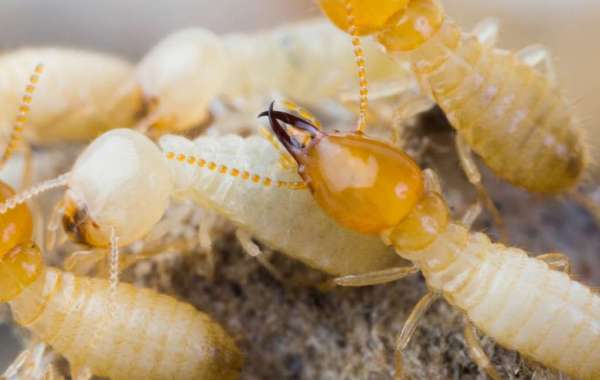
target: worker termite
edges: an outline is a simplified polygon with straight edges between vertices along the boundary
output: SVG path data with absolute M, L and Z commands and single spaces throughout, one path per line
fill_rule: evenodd
M 148 289 L 140 289 L 128 284 L 120 284 L 112 290 L 108 280 L 78 277 L 44 265 L 39 248 L 31 242 L 32 218 L 26 205 L 20 204 L 0 217 L 0 229 L 3 239 L 0 248 L 0 300 L 10 304 L 16 322 L 31 331 L 36 338 L 48 344 L 68 359 L 74 376 L 88 369 L 95 375 L 118 379 L 154 379 L 177 378 L 212 379 L 218 378 L 237 379 L 244 360 L 235 343 L 220 326 L 206 315 L 196 310 L 192 306 Z M 2 201 L 14 194 L 8 185 L 0 183 Z
M 28 142 L 38 144 L 88 140 L 115 126 L 127 127 L 133 125 L 141 109 L 141 97 L 139 92 L 133 89 L 125 93 L 119 93 L 122 83 L 127 81 L 133 74 L 133 67 L 126 61 L 106 54 L 63 48 L 28 48 L 6 53 L 0 56 L 0 94 L 3 118 L 0 122 L 0 130 L 9 130 L 19 111 L 20 94 L 15 89 L 24 87 L 30 76 L 32 70 L 39 62 L 44 64 L 44 77 L 36 85 L 35 103 L 28 115 L 28 127 L 21 131 Z
M 190 199 L 223 215 L 267 245 L 324 272 L 337 275 L 382 269 L 400 261 L 379 239 L 364 236 L 338 226 L 321 211 L 294 172 L 282 168 L 279 161 L 280 153 L 268 142 L 260 137 L 242 138 L 238 136 L 200 137 L 194 141 L 178 136 L 163 136 L 159 147 L 141 133 L 130 129 L 114 129 L 93 141 L 80 155 L 70 172 L 17 195 L 0 205 L 1 213 L 48 189 L 65 185 L 67 189 L 61 210 L 64 229 L 74 241 L 105 250 L 115 243 L 122 247 L 144 237 L 159 220 L 167 208 L 170 198 Z M 283 209 L 294 210 L 295 214 L 280 213 Z
M 205 29 L 194 28 L 178 31 L 162 40 L 143 58 L 136 68 L 135 81 L 140 86 L 150 110 L 148 121 L 151 127 L 159 131 L 182 131 L 198 125 L 208 118 L 210 103 L 219 97 L 253 116 L 263 104 L 264 96 L 279 93 L 302 102 L 313 102 L 317 99 L 335 98 L 352 83 L 353 70 L 350 52 L 344 48 L 344 35 L 323 20 L 314 20 L 250 35 L 236 34 L 217 36 Z M 365 53 L 371 62 L 369 73 L 373 80 L 384 82 L 402 83 L 409 80 L 410 72 L 396 64 L 373 44 L 366 44 Z M 330 67 L 336 67 L 335 71 L 325 70 Z
M 487 205 L 498 219 L 498 213 L 482 186 L 480 174 L 472 157 L 471 148 L 500 177 L 529 191 L 551 195 L 570 191 L 579 183 L 587 162 L 587 156 L 581 133 L 568 106 L 557 85 L 553 66 L 547 50 L 539 45 L 527 47 L 515 54 L 494 48 L 498 25 L 494 22 L 482 23 L 477 30 L 479 37 L 464 32 L 448 18 L 438 0 L 381 0 L 376 4 L 351 0 L 318 0 L 324 12 L 337 26 L 357 36 L 373 34 L 389 55 L 410 61 L 423 93 L 439 105 L 457 131 L 456 144 L 463 168 Z M 351 30 L 346 15 L 346 7 L 355 8 L 353 20 L 356 27 Z M 543 73 L 536 68 L 539 64 L 545 65 Z

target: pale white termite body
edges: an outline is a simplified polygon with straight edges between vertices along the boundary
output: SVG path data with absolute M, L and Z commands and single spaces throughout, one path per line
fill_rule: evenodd
M 133 76 L 133 66 L 125 60 L 107 54 L 64 48 L 27 48 L 0 54 L 0 130 L 9 132 L 18 112 L 23 89 L 36 65 L 42 63 L 45 68 L 43 77 L 37 85 L 34 102 L 29 113 L 27 126 L 23 131 L 26 141 L 37 144 L 46 144 L 62 142 L 88 140 L 115 126 L 126 127 L 133 125 L 142 107 L 141 93 L 133 87 L 126 90 L 121 86 Z
M 173 33 L 157 44 L 142 60 L 136 68 L 135 78 L 149 104 L 155 102 L 156 124 L 169 130 L 183 130 L 200 124 L 208 117 L 210 104 L 219 97 L 253 114 L 265 106 L 265 98 L 277 93 L 303 103 L 314 103 L 316 99 L 335 98 L 343 91 L 352 91 L 357 86 L 350 44 L 345 35 L 322 19 L 316 19 L 253 34 L 234 34 L 218 36 L 203 28 L 190 28 Z M 407 68 L 400 66 L 382 52 L 374 42 L 365 42 L 365 53 L 369 61 L 368 72 L 372 82 L 408 81 L 412 76 Z
M 107 279 L 80 277 L 51 268 L 45 268 L 38 278 L 9 303 L 16 322 L 30 331 L 39 339 L 52 347 L 67 358 L 74 375 L 87 368 L 95 375 L 117 380 L 122 379 L 237 379 L 243 363 L 242 357 L 235 343 L 220 326 L 205 314 L 198 311 L 190 305 L 148 289 L 141 289 L 122 282 L 113 292 Z
M 442 294 L 447 301 L 464 312 L 473 324 L 504 347 L 514 350 L 549 367 L 560 370 L 578 379 L 600 379 L 600 297 L 587 287 L 572 279 L 565 273 L 550 269 L 546 263 L 528 256 L 523 250 L 491 242 L 487 236 L 481 233 L 469 233 L 465 227 L 451 223 L 426 250 L 412 252 L 398 251 L 401 256 L 414 262 L 421 269 L 430 289 Z
M 141 133 L 128 129 L 118 129 L 107 132 L 90 144 L 77 160 L 67 179 L 66 208 L 64 224 L 67 231 L 81 241 L 94 246 L 109 246 L 112 229 L 119 238 L 119 245 L 123 246 L 144 237 L 163 215 L 171 197 L 190 199 L 223 215 L 267 245 L 324 272 L 337 275 L 360 273 L 387 268 L 398 264 L 398 257 L 377 238 L 363 235 L 338 226 L 316 204 L 307 189 L 290 191 L 288 187 L 278 188 L 277 181 L 300 182 L 295 171 L 282 169 L 279 161 L 280 153 L 267 141 L 258 137 L 242 138 L 238 136 L 201 137 L 193 141 L 177 136 L 163 136 L 159 147 Z M 251 175 L 244 179 L 246 169 Z M 255 175 L 260 177 L 254 182 Z

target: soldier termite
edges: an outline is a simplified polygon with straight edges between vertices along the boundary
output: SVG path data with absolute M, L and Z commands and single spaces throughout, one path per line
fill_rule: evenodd
M 397 378 L 403 378 L 402 350 L 407 346 L 417 322 L 436 298 L 442 297 L 463 312 L 469 321 L 465 327 L 465 333 L 472 357 L 493 379 L 500 379 L 476 339 L 475 326 L 492 337 L 501 345 L 577 378 L 596 379 L 600 376 L 600 297 L 583 285 L 569 278 L 567 274 L 553 269 L 558 265 L 568 267 L 568 260 L 558 253 L 531 258 L 522 250 L 493 243 L 482 233 L 470 233 L 468 226 L 474 217 L 470 214 L 464 224 L 451 222 L 447 206 L 443 199 L 436 175 L 431 171 L 422 172 L 416 163 L 400 150 L 386 143 L 368 138 L 361 133 L 325 133 L 309 121 L 292 114 L 273 110 L 273 106 L 261 116 L 268 116 L 275 134 L 298 163 L 298 172 L 310 188 L 316 201 L 335 220 L 343 226 L 365 234 L 378 235 L 402 257 L 413 262 L 414 266 L 391 268 L 381 271 L 337 278 L 335 283 L 345 286 L 365 286 L 393 281 L 420 270 L 425 277 L 430 290 L 410 315 L 397 341 Z M 307 137 L 302 143 L 297 136 Z
M 108 280 L 78 277 L 44 265 L 39 248 L 31 242 L 32 218 L 26 205 L 20 204 L 0 216 L 0 230 L 3 237 L 0 248 L 0 301 L 9 302 L 16 322 L 33 333 L 35 338 L 48 344 L 68 359 L 74 379 L 88 370 L 94 375 L 118 379 L 154 379 L 177 378 L 212 379 L 237 379 L 244 360 L 235 343 L 220 326 L 206 315 L 196 310 L 192 306 L 148 289 L 140 289 L 128 284 L 119 284 L 114 290 Z M 6 185 L 0 182 L 1 199 L 5 200 L 15 193 Z M 10 368 L 8 372 L 14 372 L 18 368 Z
M 334 23 L 345 30 L 349 30 L 346 14 L 346 7 L 356 8 L 353 19 L 356 25 L 354 33 L 360 35 L 374 34 L 379 42 L 391 56 L 402 57 L 403 63 L 408 58 L 424 94 L 437 103 L 444 111 L 457 132 L 456 145 L 465 172 L 497 219 L 499 215 L 482 186 L 480 174 L 472 158 L 472 148 L 497 175 L 515 185 L 533 192 L 552 195 L 571 191 L 579 183 L 587 162 L 586 149 L 570 108 L 558 88 L 552 62 L 546 49 L 538 45 L 527 47 L 515 54 L 494 48 L 497 31 L 496 22 L 482 23 L 478 29 L 479 38 L 464 32 L 446 16 L 438 0 L 382 0 L 375 3 L 351 0 L 319 0 L 321 7 Z M 542 73 L 536 67 L 541 63 L 545 67 Z M 590 210 L 597 215 L 597 207 Z M 577 193 L 576 201 L 583 196 Z

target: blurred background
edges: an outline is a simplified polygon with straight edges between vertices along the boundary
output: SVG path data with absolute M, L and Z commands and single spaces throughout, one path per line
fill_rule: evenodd
M 19 47 L 37 45 L 59 45 L 100 50 L 119 54 L 134 61 L 138 59 L 160 39 L 175 30 L 189 26 L 202 26 L 219 33 L 263 29 L 291 21 L 317 16 L 320 12 L 311 0 L 220 0 L 114 0 L 92 1 L 62 0 L 3 0 L 0 15 L 1 31 L 0 50 L 5 51 Z M 600 102 L 597 97 L 600 87 L 600 0 L 443 0 L 449 14 L 468 30 L 484 17 L 494 16 L 501 21 L 499 47 L 516 50 L 532 43 L 540 43 L 548 46 L 553 53 L 560 81 L 589 137 L 590 147 L 600 146 Z M 9 329 L 5 326 L 0 328 L 0 369 L 4 368 L 14 356 L 17 344 Z

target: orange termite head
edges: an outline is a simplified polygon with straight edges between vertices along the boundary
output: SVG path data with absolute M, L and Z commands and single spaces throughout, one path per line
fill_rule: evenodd
M 417 164 L 403 152 L 383 142 L 367 138 L 362 135 L 354 133 L 344 134 L 340 133 L 326 134 L 308 121 L 293 114 L 273 110 L 272 103 L 270 109 L 259 116 L 268 116 L 272 130 L 279 140 L 295 159 L 299 166 L 298 171 L 311 190 L 316 200 L 327 213 L 345 227 L 364 233 L 373 234 L 381 233 L 395 226 L 403 220 L 421 198 L 424 190 L 422 173 Z M 301 142 L 295 137 L 299 134 L 308 137 L 307 141 Z
M 22 203 L 0 215 L 0 302 L 8 301 L 19 295 L 23 289 L 33 282 L 41 273 L 43 266 L 40 250 L 31 242 L 33 225 L 31 213 L 27 205 Z M 0 180 L 0 203 L 16 195 L 10 186 Z
M 348 13 L 351 12 L 357 35 L 368 35 L 380 31 L 385 25 L 388 20 L 395 14 L 401 11 L 407 7 L 409 0 L 318 0 L 319 5 L 324 13 L 336 26 L 348 33 L 350 26 L 348 20 Z
M 409 52 L 421 46 L 439 30 L 444 20 L 444 10 L 438 0 L 318 0 L 320 6 L 325 15 L 337 26 L 348 33 L 353 34 L 348 21 L 353 20 L 355 34 L 361 36 L 374 34 L 381 44 L 390 52 Z

